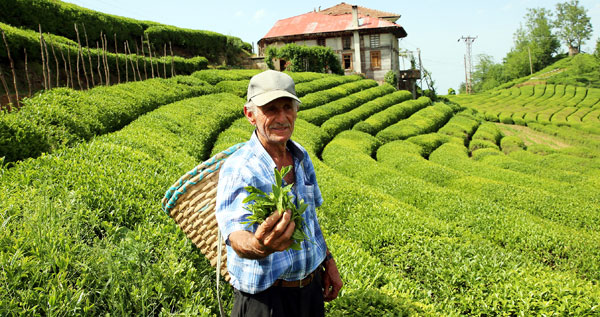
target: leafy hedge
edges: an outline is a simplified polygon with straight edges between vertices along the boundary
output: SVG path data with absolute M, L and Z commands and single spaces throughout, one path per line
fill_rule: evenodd
M 377 133 L 376 137 L 385 142 L 389 142 L 394 140 L 403 139 L 420 134 L 437 131 L 440 128 L 447 123 L 447 121 L 454 115 L 454 109 L 447 105 L 442 103 L 437 103 L 432 106 L 419 110 L 408 118 L 386 128 Z
M 388 108 L 378 113 L 372 115 L 365 120 L 358 123 L 352 128 L 356 130 L 366 132 L 373 135 L 390 125 L 408 117 L 417 111 L 431 104 L 431 100 L 427 97 L 420 97 L 419 99 L 406 101 Z
M 177 76 L 169 79 L 156 79 L 139 82 L 134 82 L 106 87 L 102 86 L 86 91 L 77 91 L 66 88 L 53 89 L 29 99 L 24 99 L 22 109 L 17 112 L 0 114 L 0 157 L 4 156 L 7 162 L 17 161 L 30 157 L 36 157 L 45 152 L 51 152 L 64 145 L 70 145 L 93 137 L 120 129 L 142 114 L 155 109 L 162 105 L 179 100 L 213 92 L 213 87 L 205 82 L 182 76 Z
M 250 44 L 243 42 L 239 37 L 227 36 L 216 32 L 187 29 L 166 25 L 152 25 L 143 31 L 149 37 L 151 44 L 160 50 L 166 44 L 171 44 L 191 51 L 198 55 L 205 56 L 213 63 L 217 63 L 221 60 L 225 61 L 230 65 L 240 64 L 236 56 L 243 51 L 251 52 L 252 48 Z
M 354 109 L 327 119 L 321 126 L 322 130 L 332 138 L 344 130 L 350 130 L 358 122 L 367 118 L 370 116 L 394 105 L 405 101 L 412 98 L 412 94 L 407 91 L 401 90 L 392 92 L 373 100 L 367 102 Z
M 222 81 L 232 81 L 249 80 L 253 76 L 261 72 L 261 70 L 254 70 L 256 69 L 248 70 L 224 70 L 208 69 L 192 73 L 192 76 L 207 82 L 212 85 L 216 85 L 218 83 Z
M 198 56 L 191 58 L 185 58 L 177 56 L 157 57 L 150 58 L 134 54 L 116 54 L 112 52 L 106 52 L 93 48 L 82 48 L 83 62 L 86 65 L 80 66 L 80 79 L 84 86 L 86 81 L 83 66 L 85 66 L 90 86 L 92 85 L 91 73 L 93 72 L 96 84 L 106 81 L 104 70 L 103 54 L 106 55 L 107 65 L 110 70 L 111 84 L 118 80 L 116 66 L 118 64 L 121 80 L 125 82 L 128 76 L 131 81 L 134 77 L 138 80 L 141 75 L 143 79 L 151 78 L 152 66 L 155 70 L 155 77 L 170 77 L 174 66 L 174 72 L 179 75 L 190 74 L 195 71 L 206 69 L 209 61 L 204 57 Z M 66 85 L 65 68 L 70 60 L 70 71 L 76 83 L 76 63 L 78 55 L 78 47 L 76 43 L 60 36 L 43 34 L 47 44 L 52 86 L 56 86 L 56 60 L 58 64 L 61 85 Z M 7 41 L 11 51 L 11 57 L 17 61 L 24 61 L 24 49 L 27 50 L 28 60 L 30 64 L 41 63 L 41 54 L 39 38 L 39 32 L 21 29 L 0 23 L 0 28 L 5 32 Z M 7 53 L 4 48 L 0 53 L 0 57 L 7 58 Z M 136 75 L 132 74 L 135 67 Z M 51 50 L 54 45 L 54 52 Z M 100 66 L 100 73 L 97 71 Z M 92 66 L 90 67 L 90 57 Z
M 336 199 L 334 203 L 338 208 L 327 209 L 327 226 L 335 228 L 380 259 L 387 266 L 395 268 L 400 276 L 394 283 L 394 289 L 412 289 L 411 298 L 433 306 L 440 313 L 450 315 L 491 315 L 501 312 L 510 312 L 582 314 L 593 312 L 598 302 L 598 290 L 593 283 L 570 272 L 555 269 L 552 264 L 546 262 L 549 252 L 563 250 L 561 243 L 568 240 L 570 230 L 544 222 L 542 226 L 537 218 L 522 214 L 518 209 L 507 208 L 482 194 L 471 195 L 459 186 L 471 183 L 474 188 L 486 180 L 471 178 L 448 189 L 440 185 L 462 176 L 452 169 L 428 162 L 418 155 L 404 155 L 401 150 L 391 150 L 385 164 L 374 161 L 371 152 L 380 142 L 370 135 L 356 131 L 345 131 L 328 144 L 323 153 L 323 160 L 330 167 L 355 180 L 358 188 L 375 189 L 387 198 L 376 201 L 381 206 L 359 212 L 351 206 L 373 199 L 365 194 L 345 202 Z M 596 257 L 596 251 L 586 251 L 582 243 L 590 247 L 594 243 L 584 241 L 592 235 L 579 230 L 574 238 L 578 241 L 569 243 L 569 247 L 575 247 L 579 250 L 568 254 L 579 258 L 571 263 L 583 263 L 577 252 L 585 252 Z M 567 305 L 560 304 L 565 293 L 578 297 Z M 330 190 L 336 194 L 343 195 L 343 190 Z M 560 236 L 560 242 L 552 238 L 556 233 Z M 560 262 L 566 269 L 571 264 Z M 443 183 L 431 183 L 435 179 Z
M 353 93 L 366 89 L 377 86 L 377 83 L 373 80 L 365 79 L 340 85 L 329 89 L 316 92 L 308 94 L 300 98 L 302 103 L 301 110 L 311 109 L 341 98 Z
M 269 69 L 274 69 L 273 59 L 282 59 L 286 61 L 286 70 L 293 72 L 316 72 L 325 73 L 329 72 L 340 75 L 344 74 L 339 57 L 330 47 L 314 46 L 303 46 L 292 43 L 280 47 L 268 46 L 265 53 L 265 60 Z
M 465 145 L 473 136 L 479 125 L 482 120 L 479 114 L 471 109 L 467 109 L 458 113 L 451 118 L 443 127 L 438 130 L 438 134 L 439 133 L 462 139 Z
M 311 93 L 322 90 L 327 89 L 338 86 L 345 83 L 357 81 L 363 78 L 355 74 L 348 76 L 329 76 L 321 79 L 305 82 L 296 83 L 296 94 L 299 98 Z
M 0 205 L 2 210 L 3 228 L 0 232 L 0 261 L 2 268 L 0 295 L 0 314 L 61 315 L 104 315 L 109 312 L 124 315 L 157 315 L 162 314 L 217 315 L 214 272 L 209 263 L 169 217 L 160 210 L 159 201 L 170 184 L 201 161 L 206 159 L 218 134 L 241 115 L 238 106 L 244 100 L 229 94 L 218 94 L 189 99 L 165 106 L 141 117 L 121 131 L 100 137 L 89 142 L 32 160 L 21 162 L 0 176 Z M 225 303 L 231 302 L 231 288 L 222 282 Z
M 357 92 L 346 97 L 338 99 L 318 107 L 302 111 L 298 113 L 298 118 L 302 119 L 319 126 L 331 117 L 347 112 L 375 98 L 391 93 L 395 90 L 392 86 L 385 84 L 386 85 L 373 87 L 372 88 Z
M 83 25 L 87 34 L 90 45 L 101 41 L 100 36 L 101 32 L 107 35 L 110 48 L 114 48 L 113 34 L 116 34 L 118 43 L 128 42 L 135 47 L 134 43 L 139 43 L 141 37 L 148 33 L 153 50 L 162 52 L 163 46 L 171 44 L 177 48 L 188 49 L 191 55 L 208 57 L 212 63 L 219 63 L 222 58 L 234 62 L 236 57 L 244 50 L 251 51 L 251 45 L 236 37 L 224 35 L 209 31 L 183 29 L 148 21 L 141 21 L 98 12 L 72 4 L 59 1 L 41 0 L 16 0 L 8 2 L 4 1 L 0 2 L 0 22 L 32 30 L 38 30 L 38 25 L 41 24 L 43 32 L 48 32 L 76 41 L 77 37 L 74 26 L 77 22 L 82 42 L 84 38 Z

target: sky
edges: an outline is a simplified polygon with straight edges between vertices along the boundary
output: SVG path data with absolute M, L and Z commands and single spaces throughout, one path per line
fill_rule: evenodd
M 556 3 L 567 2 L 554 0 L 462 1 L 428 0 L 410 1 L 358 0 L 346 2 L 348 3 L 388 12 L 400 14 L 401 18 L 396 22 L 406 30 L 408 36 L 400 40 L 400 49 L 415 51 L 420 50 L 423 66 L 431 72 L 437 92 L 444 95 L 450 87 L 458 90 L 460 84 L 465 81 L 464 57 L 466 50 L 465 42 L 458 40 L 464 36 L 476 37 L 472 45 L 473 65 L 478 54 L 484 54 L 492 56 L 496 62 L 501 62 L 513 45 L 513 35 L 523 22 L 528 8 L 545 8 L 555 11 Z M 255 45 L 270 29 L 279 20 L 303 14 L 310 11 L 328 8 L 340 3 L 340 0 L 264 1 L 243 1 L 159 0 L 67 0 L 65 1 L 97 11 L 142 20 L 147 20 L 189 29 L 207 30 L 239 37 L 244 41 Z M 582 51 L 593 52 L 596 41 L 600 36 L 600 0 L 580 0 L 580 4 L 586 9 L 594 30 L 592 37 L 582 47 Z M 561 50 L 567 52 L 563 43 Z

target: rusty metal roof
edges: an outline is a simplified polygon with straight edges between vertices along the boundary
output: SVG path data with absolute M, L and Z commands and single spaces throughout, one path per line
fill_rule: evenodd
M 271 38 L 279 38 L 296 35 L 350 31 L 354 31 L 352 14 L 333 15 L 323 14 L 319 12 L 310 12 L 301 15 L 277 21 L 267 34 L 260 41 Z M 403 28 L 399 25 L 390 21 L 370 16 L 359 14 L 359 26 L 358 30 L 372 30 L 382 28 L 388 29 L 399 37 L 405 37 L 406 33 Z
M 358 14 L 389 20 L 393 22 L 400 18 L 400 14 L 371 9 L 365 7 L 357 6 Z M 342 3 L 326 9 L 318 11 L 318 13 L 330 15 L 352 14 L 352 5 L 342 2 Z

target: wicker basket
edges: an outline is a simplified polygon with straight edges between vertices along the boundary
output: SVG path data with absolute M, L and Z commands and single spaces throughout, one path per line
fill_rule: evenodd
M 219 233 L 215 213 L 217 187 L 220 169 L 226 158 L 240 148 L 245 143 L 241 143 L 233 146 L 202 163 L 184 175 L 168 189 L 162 201 L 162 208 L 178 225 L 207 258 L 216 269 L 219 249 L 217 242 L 221 241 L 221 250 L 225 250 L 225 243 L 218 238 Z M 229 282 L 229 276 L 226 265 L 226 253 L 221 262 L 220 274 Z

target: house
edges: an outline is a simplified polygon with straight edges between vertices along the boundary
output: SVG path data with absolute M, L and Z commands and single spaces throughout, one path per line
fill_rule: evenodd
M 278 21 L 258 43 L 259 56 L 263 56 L 267 46 L 282 46 L 289 43 L 300 45 L 313 46 L 317 45 L 329 47 L 338 54 L 343 68 L 346 74 L 358 73 L 382 83 L 385 75 L 390 69 L 400 75 L 399 50 L 398 38 L 406 38 L 407 34 L 403 27 L 395 23 L 401 15 L 342 3 L 328 9 L 310 12 Z M 280 71 L 284 67 L 285 61 L 275 64 Z

